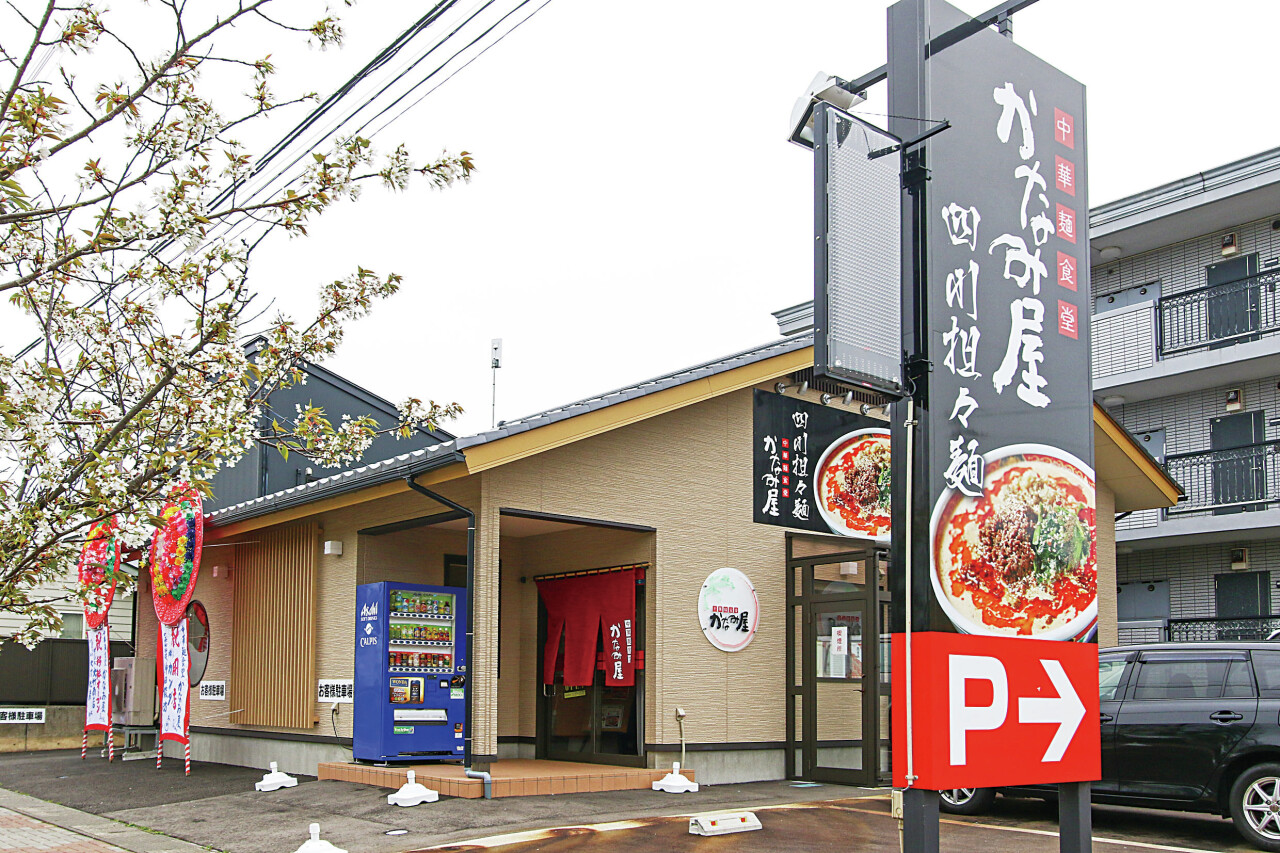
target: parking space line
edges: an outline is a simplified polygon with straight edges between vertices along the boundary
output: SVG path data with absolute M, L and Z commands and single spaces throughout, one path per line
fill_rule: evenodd
M 1170 853 L 1221 853 L 1221 851 L 1167 845 L 1094 836 L 1091 841 L 1101 844 L 1109 844 L 1134 847 L 1153 850 L 1166 851 Z M 1021 827 L 1013 827 L 942 818 L 941 823 L 959 826 L 974 827 L 1019 833 L 1058 837 L 1059 832 Z M 887 817 L 891 817 L 882 811 L 839 806 L 843 810 L 859 812 Z

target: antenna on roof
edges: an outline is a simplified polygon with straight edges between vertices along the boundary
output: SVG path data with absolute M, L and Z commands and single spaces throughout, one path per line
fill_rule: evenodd
M 496 427 L 496 371 L 501 367 L 502 351 L 502 338 L 496 338 L 491 340 L 491 356 L 492 384 L 491 429 Z

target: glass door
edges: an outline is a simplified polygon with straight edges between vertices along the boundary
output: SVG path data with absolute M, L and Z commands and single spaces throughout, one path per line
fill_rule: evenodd
M 887 735 L 887 690 L 882 690 L 880 616 L 887 593 L 881 592 L 881 562 L 874 553 L 866 550 L 789 564 L 790 597 L 788 610 L 789 636 L 788 777 L 860 785 L 878 785 L 881 767 L 887 764 L 887 744 L 880 735 Z
M 814 780 L 848 784 L 872 784 L 875 764 L 872 756 L 865 754 L 864 745 L 876 741 L 865 739 L 867 695 L 875 692 L 875 682 L 867 678 L 873 671 L 863 667 L 879 649 L 869 642 L 870 611 L 866 599 L 835 603 L 815 603 L 809 608 L 805 700 L 805 731 L 813 733 L 803 741 L 804 777 Z

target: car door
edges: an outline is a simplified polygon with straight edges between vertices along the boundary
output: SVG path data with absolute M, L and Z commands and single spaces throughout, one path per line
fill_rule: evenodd
M 1119 791 L 1119 778 L 1115 764 L 1115 721 L 1122 702 L 1127 675 L 1135 668 L 1136 653 L 1122 654 L 1103 654 L 1099 658 L 1099 682 L 1102 778 L 1093 783 L 1093 791 L 1106 793 Z
M 1142 651 L 1135 672 L 1127 679 L 1126 694 L 1115 720 L 1114 765 L 1121 794 L 1190 802 L 1200 797 L 1214 777 L 1223 760 L 1254 723 L 1258 704 L 1245 652 L 1213 649 Z

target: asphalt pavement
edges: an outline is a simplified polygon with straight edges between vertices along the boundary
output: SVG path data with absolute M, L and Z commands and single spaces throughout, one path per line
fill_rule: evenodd
M 108 763 L 96 757 L 81 762 L 78 751 L 8 754 L 0 759 L 0 788 L 31 796 L 0 794 L 0 805 L 137 853 L 198 853 L 197 848 L 243 853 L 289 853 L 306 840 L 308 823 L 321 823 L 323 838 L 352 853 L 399 853 L 426 849 L 475 850 L 501 846 L 505 853 L 655 850 L 750 853 L 792 853 L 796 850 L 897 853 L 897 823 L 889 816 L 887 791 L 828 785 L 798 787 L 784 781 L 703 787 L 697 794 L 669 795 L 647 790 L 478 800 L 443 798 L 437 803 L 405 809 L 386 805 L 387 789 L 300 777 L 299 786 L 265 794 L 252 790 L 263 771 L 194 762 L 191 777 L 183 777 L 181 762 L 167 759 L 159 772 L 150 761 Z M 1228 821 L 1213 816 L 1095 806 L 1095 851 L 1102 853 L 1243 853 L 1250 850 Z M 956 853 L 999 853 L 1057 849 L 1055 805 L 999 798 L 992 814 L 976 818 L 943 818 L 943 849 Z M 756 811 L 764 829 L 715 839 L 688 835 L 688 814 L 740 808 Z

